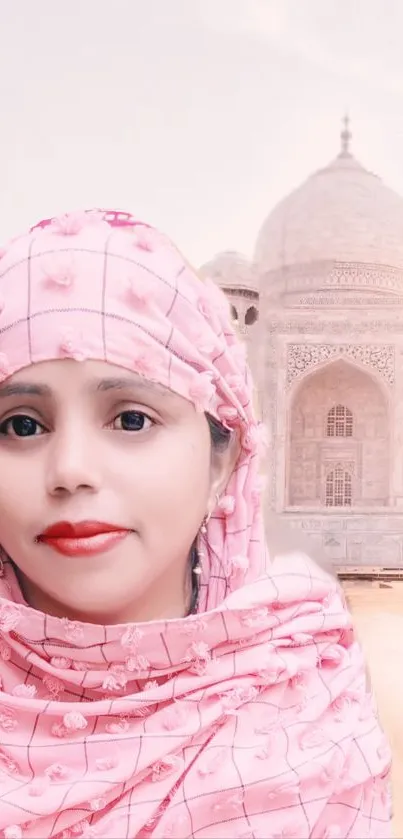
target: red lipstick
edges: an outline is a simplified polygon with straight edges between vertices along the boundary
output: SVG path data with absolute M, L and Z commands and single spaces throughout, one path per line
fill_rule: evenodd
M 48 545 L 62 555 L 74 557 L 83 556 L 90 556 L 106 552 L 112 548 L 129 534 L 130 530 L 122 528 L 117 525 L 95 521 L 85 521 L 74 523 L 65 521 L 53 524 L 40 534 L 37 541 Z

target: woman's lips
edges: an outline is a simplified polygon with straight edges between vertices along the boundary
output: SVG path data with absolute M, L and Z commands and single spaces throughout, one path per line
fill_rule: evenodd
M 129 535 L 130 530 L 108 523 L 92 521 L 85 521 L 77 523 L 59 522 L 49 527 L 39 535 L 38 541 L 50 546 L 59 553 L 66 556 L 90 556 L 106 552 Z

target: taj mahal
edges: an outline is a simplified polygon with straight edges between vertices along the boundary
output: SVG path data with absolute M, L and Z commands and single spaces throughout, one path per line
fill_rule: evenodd
M 247 344 L 250 363 L 257 384 L 261 415 L 268 428 L 269 442 L 265 472 L 269 479 L 265 505 L 299 532 L 304 531 L 322 554 L 338 568 L 372 566 L 403 567 L 403 198 L 385 185 L 377 175 L 365 169 L 352 153 L 348 118 L 342 131 L 340 154 L 327 166 L 314 173 L 272 210 L 260 228 L 252 261 L 233 251 L 221 253 L 200 269 L 218 283 L 230 300 L 232 316 Z

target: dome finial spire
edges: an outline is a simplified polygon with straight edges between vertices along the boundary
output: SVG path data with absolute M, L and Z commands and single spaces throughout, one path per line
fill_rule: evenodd
M 352 138 L 352 134 L 350 128 L 350 119 L 347 111 L 343 119 L 343 129 L 340 136 L 341 138 L 341 146 L 340 157 L 351 157 L 350 144 Z

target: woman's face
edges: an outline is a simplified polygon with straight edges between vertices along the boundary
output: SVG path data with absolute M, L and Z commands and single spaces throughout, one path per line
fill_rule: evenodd
M 26 598 L 35 607 L 52 614 L 101 623 L 113 623 L 184 615 L 187 604 L 187 564 L 190 547 L 208 510 L 220 477 L 213 473 L 209 427 L 204 414 L 197 413 L 190 402 L 127 371 L 103 362 L 60 360 L 30 366 L 0 385 L 0 543 L 16 564 Z M 50 526 L 63 523 L 97 522 L 114 526 L 114 534 L 75 539 L 40 537 Z M 58 535 L 67 537 L 64 525 Z

